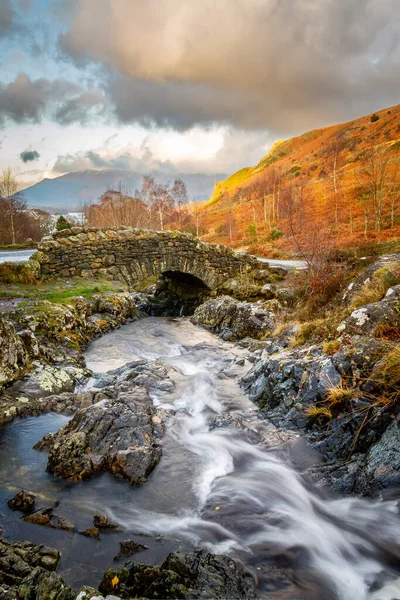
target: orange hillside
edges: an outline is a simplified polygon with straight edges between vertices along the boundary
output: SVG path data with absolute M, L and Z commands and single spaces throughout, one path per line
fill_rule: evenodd
M 269 153 L 254 167 L 246 167 L 216 185 L 211 199 L 195 209 L 197 226 L 202 238 L 211 242 L 219 242 L 236 247 L 248 247 L 253 251 L 268 253 L 293 247 L 293 234 L 300 236 L 313 228 L 324 231 L 334 247 L 387 240 L 400 236 L 400 105 L 347 123 L 314 130 L 297 137 L 275 143 Z

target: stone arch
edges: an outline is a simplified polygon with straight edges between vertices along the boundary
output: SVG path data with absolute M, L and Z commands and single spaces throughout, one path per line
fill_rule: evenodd
M 224 246 L 204 243 L 191 235 L 173 231 L 162 232 L 149 230 L 142 230 L 130 227 L 99 229 L 88 227 L 61 231 L 43 239 L 34 258 L 41 264 L 41 272 L 44 277 L 107 276 L 123 280 L 126 284 L 134 286 L 138 282 L 153 276 L 160 276 L 166 272 L 174 272 L 189 275 L 199 279 L 210 291 L 214 290 L 225 281 L 242 273 L 258 267 L 258 259 L 242 252 L 236 252 Z

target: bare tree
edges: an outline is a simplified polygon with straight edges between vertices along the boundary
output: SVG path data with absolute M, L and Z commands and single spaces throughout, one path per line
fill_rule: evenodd
M 150 198 L 150 202 L 153 210 L 158 216 L 158 225 L 161 231 L 163 231 L 165 226 L 167 217 L 171 212 L 173 208 L 174 204 L 174 200 L 171 194 L 169 184 L 161 184 L 155 183 L 152 187 Z
M 385 201 L 388 193 L 390 174 L 390 153 L 387 148 L 381 146 L 372 148 L 368 153 L 360 174 L 360 182 L 362 191 L 361 200 L 364 206 L 364 213 L 365 225 L 364 229 L 365 235 L 368 228 L 369 217 L 372 211 L 375 223 L 375 229 L 378 233 L 381 231 L 385 205 Z
M 15 224 L 17 212 L 23 209 L 22 203 L 18 195 L 18 185 L 10 167 L 6 168 L 8 169 L 3 170 L 1 179 L 0 180 L 0 196 L 6 201 L 6 205 L 8 208 L 8 220 L 10 228 L 12 244 L 16 244 L 16 231 Z
M 188 200 L 188 193 L 186 185 L 182 179 L 179 178 L 174 181 L 171 191 L 171 195 L 177 208 L 179 228 L 181 228 L 182 224 L 183 207 L 187 204 Z

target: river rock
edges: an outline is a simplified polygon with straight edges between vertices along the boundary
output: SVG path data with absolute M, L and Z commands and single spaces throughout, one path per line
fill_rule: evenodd
M 44 525 L 51 528 L 60 530 L 73 531 L 75 528 L 74 524 L 66 520 L 53 512 L 53 508 L 43 508 L 23 517 L 24 521 L 40 525 Z
M 136 360 L 128 363 L 119 368 L 108 372 L 107 375 L 111 375 L 115 377 L 121 391 L 126 387 L 122 382 L 127 382 L 139 386 L 143 386 L 146 390 L 151 390 L 155 389 L 168 392 L 174 390 L 175 384 L 169 375 L 169 370 L 173 370 L 172 367 L 168 368 L 160 362 L 156 361 Z
M 273 408 L 281 404 L 287 410 L 298 403 L 307 404 L 316 401 L 322 397 L 330 387 L 340 384 L 341 377 L 330 357 L 323 355 L 317 347 L 311 347 L 281 352 L 260 359 L 242 379 L 242 384 L 249 394 L 250 399 L 264 408 Z
M 41 545 L 37 546 L 30 542 L 24 542 L 14 543 L 4 539 L 0 539 L 0 600 L 24 599 L 51 600 L 75 600 L 76 594 L 73 589 L 64 584 L 63 580 L 55 573 L 61 554 L 56 550 Z
M 139 552 L 142 552 L 148 549 L 148 546 L 141 544 L 136 543 L 134 540 L 125 540 L 120 542 L 120 549 L 119 553 L 112 559 L 116 562 L 125 557 L 127 557 Z
M 360 469 L 357 475 L 356 492 L 364 494 L 376 494 L 386 488 L 400 485 L 400 428 L 398 419 L 395 419 L 389 426 L 383 434 L 379 441 L 370 448 Z
M 94 527 L 98 528 L 107 529 L 114 529 L 118 528 L 118 525 L 117 525 L 111 521 L 107 515 L 95 515 L 93 519 L 93 521 Z
M 242 599 L 251 600 L 255 597 L 250 580 L 245 574 L 241 566 L 229 557 L 210 554 L 199 549 L 188 553 L 175 552 L 169 555 L 159 567 L 128 563 L 122 570 L 110 569 L 106 572 L 99 587 L 100 592 L 104 594 L 115 594 L 122 598 L 185 598 L 189 599 L 202 598 L 208 598 L 224 600 Z
M 192 323 L 201 325 L 219 334 L 222 339 L 233 341 L 248 337 L 257 338 L 261 338 L 274 329 L 275 325 L 273 314 L 265 309 L 258 303 L 240 302 L 228 296 L 223 296 L 216 299 L 210 299 L 197 308 L 192 318 Z
M 85 409 L 79 410 L 72 420 L 65 425 L 55 434 L 50 446 L 47 470 L 55 474 L 71 480 L 77 480 L 89 478 L 98 473 L 106 471 L 124 478 L 132 484 L 142 484 L 162 457 L 159 442 L 163 432 L 162 425 L 157 422 L 155 410 L 143 402 L 147 399 L 147 392 L 141 388 L 137 388 L 129 394 L 129 400 L 105 400 Z
M 37 397 L 31 398 L 23 394 L 18 394 L 16 387 L 10 391 L 16 395 L 12 396 L 7 393 L 0 396 L 0 425 L 9 421 L 16 417 L 36 416 L 45 412 L 54 412 L 62 414 L 71 414 L 79 408 L 88 406 L 96 401 L 96 395 L 91 392 L 86 392 L 82 394 L 76 394 L 69 392 L 64 392 L 54 395 L 46 395 L 43 397 Z M 41 450 L 45 449 L 45 439 L 36 445 L 34 449 Z
M 28 513 L 33 511 L 35 506 L 36 499 L 35 495 L 31 492 L 24 490 L 19 491 L 12 499 L 8 500 L 8 506 L 13 510 L 17 510 Z

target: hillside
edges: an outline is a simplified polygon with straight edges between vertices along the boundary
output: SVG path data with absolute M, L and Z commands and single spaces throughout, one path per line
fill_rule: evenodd
M 293 230 L 300 238 L 304 231 L 312 227 L 324 232 L 334 246 L 341 246 L 400 237 L 400 105 L 345 123 L 314 130 L 293 138 L 275 143 L 268 154 L 254 167 L 245 167 L 224 180 L 216 184 L 209 200 L 201 206 L 200 215 L 202 238 L 208 241 L 225 243 L 235 247 L 248 247 L 255 251 L 267 253 L 293 247 Z
M 132 171 L 114 170 L 88 170 L 86 171 L 72 172 L 54 179 L 45 179 L 38 183 L 23 190 L 23 197 L 30 207 L 70 212 L 81 209 L 84 204 L 96 202 L 106 189 L 111 188 L 118 189 L 119 185 L 133 191 L 141 188 L 143 175 Z M 209 198 L 216 180 L 226 176 L 220 173 L 206 175 L 200 174 L 178 174 L 170 175 L 159 172 L 150 173 L 161 183 L 166 183 L 178 176 L 184 180 L 188 188 L 189 195 L 192 200 L 204 200 Z

